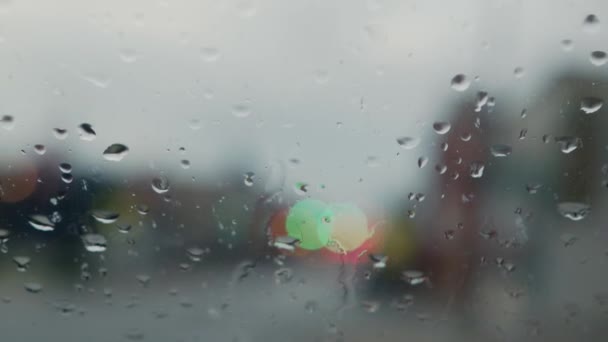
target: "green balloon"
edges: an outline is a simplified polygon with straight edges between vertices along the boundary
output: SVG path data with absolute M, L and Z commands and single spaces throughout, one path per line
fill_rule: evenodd
M 318 200 L 306 199 L 296 203 L 290 210 L 286 220 L 286 228 L 289 236 L 300 240 L 299 247 L 309 250 L 316 250 L 325 247 L 328 242 L 331 235 L 333 214 L 327 204 Z

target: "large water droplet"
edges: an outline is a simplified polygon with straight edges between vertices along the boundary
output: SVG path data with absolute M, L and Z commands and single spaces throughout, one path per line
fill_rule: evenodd
M 8 130 L 12 130 L 14 127 L 14 117 L 10 115 L 5 115 L 0 118 L 0 125 L 3 129 Z
M 443 135 L 449 132 L 451 128 L 451 124 L 449 122 L 441 121 L 437 121 L 433 123 L 433 127 L 434 131 L 438 134 Z
M 71 164 L 63 162 L 65 163 L 59 163 L 59 168 L 62 173 L 70 173 L 72 172 L 72 168 Z
M 61 179 L 64 183 L 68 184 L 72 183 L 74 178 L 72 174 L 70 173 L 62 173 L 61 178 Z
M 586 97 L 581 100 L 580 109 L 586 114 L 591 114 L 596 112 L 602 108 L 603 104 L 603 100 L 599 98 L 595 97 Z
M 29 218 L 28 223 L 33 227 L 38 230 L 43 231 L 53 231 L 55 228 L 54 222 L 53 224 L 48 217 L 44 215 L 34 214 L 35 215 L 30 215 Z
M 508 145 L 500 144 L 496 144 L 491 146 L 491 154 L 495 157 L 506 157 L 510 155 L 512 151 L 512 147 Z
M 104 252 L 107 248 L 107 242 L 105 237 L 99 234 L 87 234 L 82 236 L 82 239 L 85 249 L 90 252 Z
M 128 146 L 121 144 L 117 143 L 111 145 L 105 149 L 103 153 L 103 157 L 107 160 L 116 162 L 120 161 L 128 154 L 129 150 Z
M 98 209 L 96 210 L 92 210 L 91 212 L 91 216 L 97 221 L 104 224 L 110 224 L 116 222 L 120 216 L 119 213 L 113 211 L 107 210 Z
M 555 140 L 559 146 L 561 151 L 565 154 L 568 154 L 572 152 L 578 148 L 582 146 L 582 141 L 580 138 L 576 137 L 567 136 L 564 136 L 560 137 L 556 137 Z
M 157 177 L 152 180 L 151 185 L 152 188 L 156 193 L 161 194 L 168 192 L 170 188 L 170 184 L 168 178 L 163 175 Z
M 563 216 L 573 221 L 579 221 L 585 218 L 591 211 L 590 205 L 585 203 L 579 202 L 562 202 L 557 205 L 558 212 Z
M 86 123 L 82 123 L 78 128 L 79 128 L 79 135 L 81 139 L 87 141 L 91 141 L 95 139 L 96 137 L 96 133 L 90 124 Z
M 595 33 L 599 31 L 600 29 L 600 23 L 599 19 L 596 15 L 592 14 L 589 14 L 584 18 L 583 23 L 583 30 L 588 33 Z
M 404 149 L 409 150 L 413 149 L 418 146 L 420 142 L 420 138 L 404 136 L 396 139 L 397 143 Z
M 608 56 L 606 52 L 597 50 L 590 53 L 590 61 L 593 65 L 597 66 L 601 66 L 605 64 L 608 60 Z
M 470 81 L 465 74 L 456 74 L 451 80 L 450 84 L 452 89 L 457 91 L 462 92 L 468 89 L 470 85 Z

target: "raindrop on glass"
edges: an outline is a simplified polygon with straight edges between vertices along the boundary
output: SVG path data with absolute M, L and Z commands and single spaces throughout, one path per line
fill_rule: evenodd
M 59 166 L 60 171 L 63 173 L 70 173 L 72 172 L 72 168 L 71 164 L 67 163 L 60 163 Z
M 74 178 L 72 174 L 70 173 L 62 173 L 61 178 L 61 179 L 64 183 L 68 184 L 72 183 Z
M 97 209 L 98 210 L 95 210 L 91 211 L 91 216 L 97 221 L 103 224 L 111 224 L 117 221 L 120 216 L 119 213 L 113 211 Z
M 397 143 L 405 150 L 409 150 L 413 149 L 419 145 L 420 141 L 420 139 L 415 137 L 409 137 L 405 136 L 396 139 Z
M 126 223 L 117 223 L 116 225 L 119 232 L 125 234 L 131 231 L 132 227 L 130 224 Z
M 81 139 L 87 141 L 91 141 L 95 139 L 96 137 L 96 133 L 90 124 L 86 123 L 82 123 L 78 128 L 79 128 L 79 135 Z
M 438 121 L 433 123 L 433 130 L 438 134 L 443 135 L 449 132 L 451 128 L 451 124 L 448 122 L 442 121 Z
M 21 272 L 25 272 L 29 266 L 30 262 L 31 259 L 29 257 L 25 256 L 15 256 L 14 258 L 13 256 L 13 261 L 16 265 L 17 267 L 17 271 Z
M 27 292 L 34 293 L 38 293 L 42 291 L 43 290 L 43 286 L 39 283 L 35 282 L 26 282 L 25 284 L 24 282 L 24 287 Z
M 52 231 L 56 228 L 55 227 L 54 223 L 50 221 L 50 220 L 47 216 L 36 214 L 32 215 L 30 215 L 29 218 L 28 223 L 33 227 L 38 230 L 48 232 L 48 231 Z
M 560 137 L 556 137 L 555 140 L 559 146 L 560 149 L 562 153 L 567 154 L 571 153 L 577 149 L 582 146 L 582 141 L 580 138 L 576 137 L 567 136 L 564 136 Z
M 161 194 L 168 192 L 170 188 L 170 184 L 168 178 L 163 175 L 157 177 L 152 180 L 151 185 L 152 188 L 156 193 Z
M 484 175 L 483 174 L 485 167 L 484 163 L 480 162 L 472 162 L 469 168 L 471 177 L 474 178 L 480 178 Z
M 105 237 L 99 234 L 87 234 L 82 237 L 83 244 L 86 250 L 90 252 L 104 252 L 107 248 L 107 242 Z
M 151 280 L 151 276 L 150 276 L 146 274 L 137 274 L 135 278 L 142 286 L 147 287 L 149 284 Z
M 568 52 L 573 50 L 574 46 L 574 42 L 570 39 L 563 39 L 561 42 L 561 47 L 563 51 Z
M 35 146 L 34 144 L 34 151 L 39 155 L 44 155 L 46 152 L 46 147 L 44 145 L 40 144 L 36 144 Z
M 185 159 L 184 159 L 180 161 L 180 166 L 184 169 L 189 169 L 191 165 L 191 162 L 189 160 Z
M 526 184 L 526 191 L 530 194 L 535 194 L 542 188 L 542 184 L 536 183 L 530 183 Z
M 564 217 L 569 219 L 573 221 L 579 221 L 585 218 L 589 214 L 591 210 L 590 205 L 585 203 L 577 202 L 562 202 L 557 204 L 557 208 L 558 212 Z
M 66 139 L 68 135 L 68 133 L 67 129 L 55 128 L 53 130 L 53 134 L 57 139 L 62 140 Z
M 500 144 L 496 144 L 491 146 L 491 154 L 495 157 L 506 157 L 510 155 L 512 151 L 512 147 L 508 145 Z
M 479 91 L 476 96 L 475 111 L 476 112 L 480 112 L 487 103 L 489 98 L 489 94 L 487 92 L 483 91 Z
M 204 254 L 204 250 L 202 248 L 198 247 L 191 247 L 186 250 L 187 255 L 191 261 L 196 262 L 200 262 Z
M 369 257 L 370 259 L 373 263 L 373 268 L 376 269 L 381 269 L 385 268 L 388 261 L 388 256 L 387 256 L 380 254 L 370 254 Z
M 3 129 L 8 130 L 12 130 L 14 127 L 14 117 L 10 115 L 5 115 L 0 118 L 0 125 Z
M 599 19 L 596 15 L 592 14 L 589 14 L 584 18 L 582 26 L 583 26 L 583 30 L 588 33 L 595 33 L 599 31 L 600 27 L 600 23 Z
M 462 92 L 468 89 L 470 85 L 470 81 L 465 74 L 456 74 L 451 80 L 450 84 L 452 89 L 456 91 Z
M 403 280 L 410 285 L 414 286 L 417 285 L 422 284 L 426 279 L 423 272 L 415 270 L 407 270 L 409 271 L 404 271 L 401 276 L 402 280 Z
M 129 150 L 127 146 L 122 144 L 117 143 L 111 145 L 104 150 L 103 155 L 104 158 L 109 161 L 113 161 L 117 162 L 120 161 L 128 154 Z
M 593 97 L 586 97 L 581 100 L 580 109 L 586 114 L 591 114 L 596 112 L 602 108 L 603 104 L 603 100 L 599 98 Z
M 294 190 L 296 193 L 297 194 L 302 196 L 307 194 L 309 186 L 307 183 L 301 182 L 296 182 L 294 186 Z
M 300 240 L 296 238 L 289 236 L 279 236 L 274 240 L 273 245 L 275 247 L 279 249 L 290 251 L 294 251 L 295 250 L 295 246 L 300 243 Z
M 250 105 L 249 101 L 245 101 L 245 102 L 234 105 L 232 109 L 232 113 L 235 117 L 240 118 L 245 118 L 251 115 L 251 112 Z
M 249 187 L 253 186 L 254 184 L 255 173 L 251 172 L 248 172 L 244 174 L 244 184 Z
M 443 164 L 436 164 L 435 166 L 435 170 L 440 174 L 444 174 L 447 170 L 447 166 Z
M 597 66 L 601 66 L 605 64 L 608 60 L 608 55 L 603 51 L 596 50 L 596 51 L 591 52 L 589 61 L 594 65 Z
M 417 164 L 419 168 L 422 168 L 426 166 L 428 162 L 428 158 L 423 156 L 422 156 L 418 158 Z
M 0 244 L 5 244 L 9 239 L 10 233 L 11 232 L 5 229 L 0 228 Z
M 138 204 L 136 208 L 137 212 L 141 215 L 146 215 L 148 214 L 150 210 L 148 205 L 144 204 Z

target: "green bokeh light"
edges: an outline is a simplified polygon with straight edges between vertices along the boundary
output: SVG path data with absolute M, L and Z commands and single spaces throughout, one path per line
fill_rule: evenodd
M 316 250 L 325 247 L 329 240 L 331 235 L 333 214 L 328 205 L 324 202 L 318 200 L 306 199 L 295 204 L 290 210 L 286 220 L 286 227 L 288 235 L 301 241 L 298 247 L 309 250 Z

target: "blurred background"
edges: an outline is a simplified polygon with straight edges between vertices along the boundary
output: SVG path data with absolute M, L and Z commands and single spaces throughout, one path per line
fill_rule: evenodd
M 608 333 L 608 235 L 606 231 L 608 195 L 608 121 L 603 103 L 608 93 L 608 3 L 601 1 L 394 1 L 390 0 L 330 1 L 229 0 L 225 1 L 56 1 L 0 0 L 0 329 L 3 341 L 348 341 L 473 341 L 544 341 L 599 340 Z M 325 223 L 331 237 L 314 251 L 288 229 L 294 206 L 310 199 L 333 208 Z

